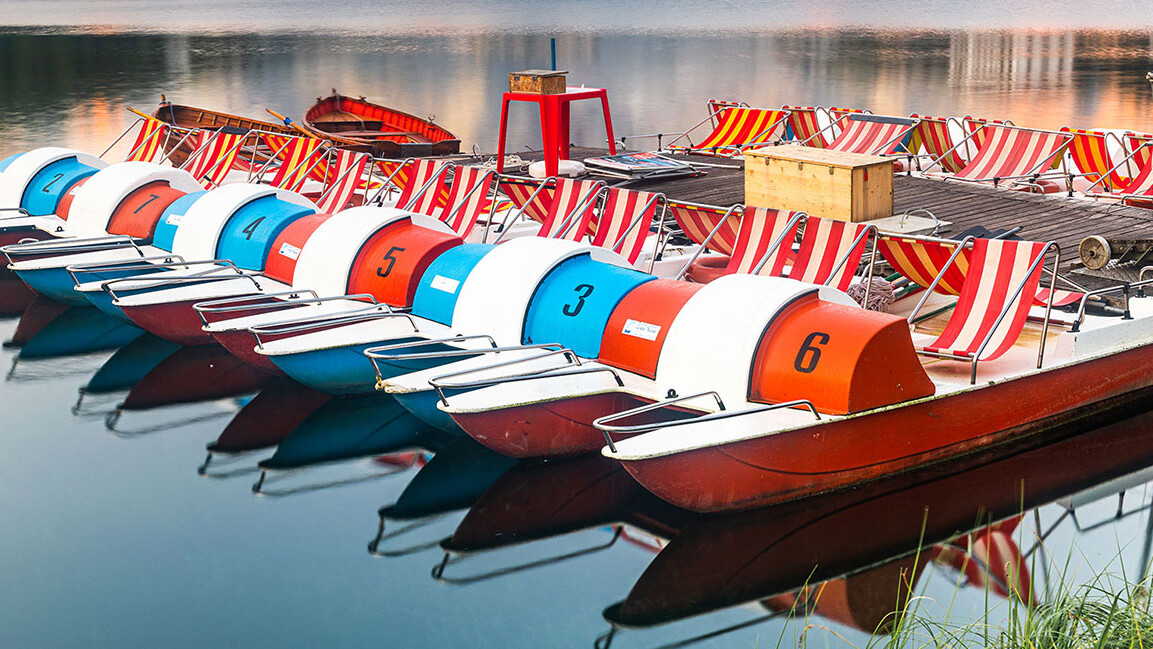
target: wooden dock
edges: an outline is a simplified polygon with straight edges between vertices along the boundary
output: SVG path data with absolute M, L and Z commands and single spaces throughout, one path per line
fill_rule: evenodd
M 993 230 L 1020 227 L 1019 236 L 1026 239 L 1057 242 L 1061 246 L 1063 270 L 1070 270 L 1077 259 L 1078 244 L 1086 236 L 1097 235 L 1109 238 L 1153 238 L 1153 210 L 1057 194 L 1039 195 L 962 182 L 914 177 L 898 174 L 894 179 L 894 214 L 901 214 L 914 210 L 927 210 L 941 220 L 952 222 L 939 233 L 946 236 L 978 225 Z M 694 178 L 676 178 L 646 181 L 623 181 L 608 179 L 609 184 L 660 192 L 672 199 L 727 207 L 744 201 L 743 161 L 703 156 L 684 156 L 688 161 L 719 166 L 707 168 L 707 175 Z M 574 160 L 604 154 L 605 150 L 573 147 L 570 154 Z M 521 153 L 521 157 L 527 160 L 537 159 L 537 155 Z

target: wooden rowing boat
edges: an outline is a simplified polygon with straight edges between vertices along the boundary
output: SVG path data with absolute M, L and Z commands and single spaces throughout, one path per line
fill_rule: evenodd
M 197 107 L 169 103 L 163 95 L 160 104 L 152 114 L 153 118 L 178 127 L 188 129 L 206 129 L 217 130 L 223 128 L 228 128 L 243 132 L 258 130 L 291 135 L 299 135 L 300 131 L 288 125 L 262 121 Z M 192 144 L 179 138 L 168 138 L 165 143 L 165 150 L 174 166 L 180 167 L 192 152 Z M 266 158 L 257 152 L 256 162 L 261 163 Z M 248 160 L 251 152 L 245 152 L 238 157 Z
M 304 125 L 319 135 L 336 136 L 372 146 L 375 155 L 385 157 L 412 157 L 455 154 L 459 152 L 460 140 L 450 132 L 429 120 L 370 102 L 363 97 L 353 98 L 341 95 L 334 90 L 332 96 L 321 98 L 305 112 Z

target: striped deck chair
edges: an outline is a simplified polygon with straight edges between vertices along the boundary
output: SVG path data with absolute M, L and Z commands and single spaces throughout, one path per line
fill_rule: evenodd
M 986 125 L 1001 126 L 1014 126 L 1013 122 L 1007 119 L 1003 120 L 978 118 L 970 115 L 966 115 L 961 119 L 964 127 L 975 147 L 979 150 L 983 145 L 988 132 L 981 128 Z
M 934 293 L 959 297 L 971 262 L 972 250 L 964 247 L 956 256 L 953 263 L 949 265 L 949 260 L 957 250 L 957 246 L 966 243 L 945 239 L 918 237 L 885 236 L 878 239 L 877 248 L 881 255 L 896 272 L 920 287 L 931 287 Z M 1061 307 L 1080 302 L 1084 293 L 1057 289 L 1052 306 Z M 1050 288 L 1041 288 L 1034 297 L 1033 306 L 1044 306 L 1048 303 Z
M 825 148 L 830 150 L 873 155 L 894 155 L 901 149 L 903 154 L 908 152 L 905 142 L 917 125 L 918 120 L 911 118 L 880 116 L 865 114 L 848 114 L 841 120 L 842 130 Z
M 1072 134 L 1073 138 L 1069 146 L 1070 156 L 1079 173 L 1075 175 L 1084 177 L 1096 186 L 1111 190 L 1127 184 L 1130 178 L 1119 173 L 1118 170 L 1121 165 L 1114 163 L 1108 144 L 1108 139 L 1111 134 L 1106 132 L 1062 127 L 1060 131 Z
M 670 200 L 668 204 L 670 213 L 685 237 L 703 248 L 707 248 L 725 255 L 732 255 L 740 225 L 740 214 L 729 208 L 697 204 Z
M 494 170 L 471 166 L 457 166 L 454 171 L 454 175 L 447 199 L 438 217 L 463 239 L 468 237 L 475 226 L 481 213 L 488 212 L 488 221 L 492 221 L 492 211 L 495 204 L 490 195 L 492 191 L 493 183 L 496 174 Z
M 275 136 L 261 133 L 260 137 L 273 151 L 273 155 L 265 165 L 256 170 L 254 175 L 258 177 L 270 169 L 274 162 L 278 163 L 269 184 L 274 187 L 299 192 L 308 178 L 315 172 L 326 152 L 322 149 L 323 141 L 314 138 Z
M 818 148 L 825 148 L 828 142 L 820 125 L 818 116 L 822 111 L 828 116 L 828 111 L 821 107 L 786 106 L 782 109 L 789 111 L 787 123 L 792 136 L 792 143 L 801 143 Z
M 501 191 L 523 215 L 537 222 L 543 222 L 547 216 L 549 207 L 553 199 L 554 188 L 546 182 L 529 178 L 501 175 L 499 185 Z
M 168 135 L 168 124 L 159 120 L 150 118 L 142 119 L 139 132 L 127 156 L 124 161 L 136 161 L 151 162 L 163 147 Z
M 967 163 L 967 159 L 962 157 L 958 147 L 954 142 L 950 126 L 955 123 L 959 131 L 964 128 L 956 118 L 941 118 L 918 115 L 914 113 L 910 117 L 919 120 L 914 132 L 912 150 L 919 153 L 918 158 L 927 157 L 931 162 L 929 167 L 939 165 L 947 173 L 958 173 Z
M 1110 190 L 1106 187 L 1104 191 L 1091 191 L 1092 187 L 1083 193 L 1087 196 L 1098 198 L 1107 198 L 1120 199 L 1123 204 L 1133 201 L 1141 203 L 1147 203 L 1153 200 L 1153 162 L 1139 167 L 1136 176 Z M 1147 145 L 1137 151 L 1153 148 L 1153 145 Z M 1135 159 L 1136 155 L 1131 154 L 1127 159 Z
M 354 198 L 356 192 L 361 186 L 364 173 L 370 158 L 369 154 L 340 149 L 334 152 L 334 160 L 326 166 L 325 189 L 317 201 L 318 208 L 323 213 L 331 214 L 351 206 L 355 203 Z
M 192 139 L 193 151 L 182 167 L 192 175 L 207 189 L 219 186 L 235 165 L 238 153 L 248 134 L 229 133 L 222 131 L 202 131 Z
M 1130 132 L 1127 131 L 1124 136 L 1124 142 L 1128 153 L 1132 158 L 1138 168 L 1146 166 L 1153 158 L 1153 147 L 1143 147 L 1142 145 L 1148 143 L 1153 142 L 1153 135 L 1144 133 Z
M 779 138 L 781 129 L 788 116 L 787 111 L 746 107 L 728 107 L 722 109 L 717 118 L 717 123 L 713 130 L 699 144 L 686 146 L 673 144 L 679 139 L 686 138 L 692 129 L 675 138 L 666 145 L 669 150 L 690 153 L 731 157 Z
M 395 203 L 398 208 L 435 217 L 448 196 L 447 175 L 455 166 L 453 162 L 437 159 L 411 159 L 402 162 L 395 172 L 386 179 L 386 184 L 391 184 L 401 189 Z
M 937 357 L 967 360 L 972 364 L 971 383 L 976 383 L 977 362 L 984 360 L 994 360 L 1004 355 L 1017 341 L 1025 325 L 1033 297 L 1038 293 L 1045 254 L 1055 244 L 1038 242 L 996 239 L 975 239 L 969 269 L 957 304 L 942 333 L 932 343 L 917 348 L 920 353 Z M 1043 351 L 1044 338 L 1043 334 L 1040 343 Z M 910 315 L 911 322 L 915 314 Z
M 1072 134 L 1000 125 L 985 125 L 980 129 L 988 132 L 983 144 L 968 164 L 956 174 L 943 176 L 948 179 L 972 182 L 991 182 L 998 187 L 1002 181 L 1009 180 L 1024 184 L 1028 181 L 1035 181 L 1046 174 L 1047 170 L 1062 159 L 1062 154 L 1073 138 Z
M 578 241 L 584 238 L 589 231 L 599 197 L 605 186 L 604 181 L 574 180 L 566 178 L 557 178 L 554 196 L 537 236 Z
M 591 245 L 607 248 L 626 258 L 631 264 L 635 264 L 639 257 L 656 215 L 658 206 L 663 204 L 665 208 L 662 212 L 658 232 L 663 232 L 663 224 L 668 205 L 663 194 L 617 188 L 608 188 L 596 225 Z M 651 262 L 655 264 L 655 253 Z
M 870 235 L 876 238 L 876 228 L 866 223 L 851 223 L 809 216 L 806 220 L 799 249 L 793 264 L 784 276 L 808 283 L 832 286 L 843 291 L 849 287 L 861 261 Z M 762 268 L 758 267 L 758 274 L 765 274 Z
M 688 277 L 692 281 L 706 283 L 724 275 L 741 273 L 783 276 L 792 253 L 792 248 L 803 213 L 752 206 L 746 206 L 740 216 L 737 237 L 732 250 L 723 268 L 709 264 L 698 266 L 694 264 L 704 248 L 713 242 L 708 236 L 676 278 Z M 730 208 L 729 213 L 734 213 L 739 207 Z M 717 229 L 709 233 L 715 237 Z

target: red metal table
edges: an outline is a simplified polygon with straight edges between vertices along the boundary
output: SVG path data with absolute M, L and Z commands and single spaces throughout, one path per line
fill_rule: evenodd
M 510 92 L 503 93 L 496 171 L 503 172 L 509 102 L 516 101 L 537 103 L 539 107 L 542 131 L 542 141 L 547 176 L 557 176 L 559 160 L 569 158 L 569 144 L 570 103 L 574 101 L 589 99 L 600 99 L 605 125 L 609 154 L 615 154 L 615 145 L 606 90 L 602 88 L 567 88 L 565 93 L 553 94 L 537 94 Z

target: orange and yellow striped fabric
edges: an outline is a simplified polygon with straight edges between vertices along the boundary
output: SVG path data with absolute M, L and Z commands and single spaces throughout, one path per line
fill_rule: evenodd
M 221 132 L 203 131 L 193 138 L 189 138 L 194 149 L 193 154 L 185 161 L 183 168 L 188 171 L 207 189 L 219 186 L 227 175 L 234 167 L 242 144 L 247 135 Z
M 743 107 L 730 107 L 722 110 L 718 116 L 717 125 L 709 135 L 698 145 L 687 147 L 674 145 L 669 148 L 710 155 L 722 155 L 730 157 L 770 141 L 777 137 L 780 129 L 787 116 L 786 111 Z
M 798 141 L 807 141 L 806 145 L 818 148 L 825 148 L 828 142 L 821 130 L 818 118 L 818 111 L 823 111 L 823 108 L 817 107 L 786 106 L 782 109 L 789 111 L 788 124 L 793 134 L 794 139 Z
M 300 191 L 305 181 L 310 177 L 315 177 L 320 159 L 325 155 L 321 147 L 323 142 L 315 138 L 278 136 L 261 133 L 260 137 L 272 150 L 279 162 L 273 177 L 270 182 L 272 186 L 296 192 Z M 317 179 L 323 182 L 323 174 Z
M 727 208 L 689 203 L 670 200 L 668 204 L 670 213 L 686 237 L 698 245 L 704 245 L 709 235 L 718 225 L 722 218 L 726 221 L 707 244 L 708 248 L 724 255 L 732 255 L 740 226 L 741 218 L 739 213 L 730 214 L 726 219 Z
M 168 124 L 152 118 L 146 118 L 141 120 L 141 127 L 125 161 L 136 161 L 151 162 L 162 147 L 167 135 Z
M 1074 135 L 1069 147 L 1069 151 L 1078 171 L 1090 181 L 1095 183 L 1103 178 L 1106 173 L 1116 165 L 1110 153 L 1105 132 L 1064 127 L 1060 130 Z M 1101 185 L 1111 189 L 1115 189 L 1127 183 L 1129 179 L 1117 170 L 1110 172 L 1108 178 L 1102 181 Z

